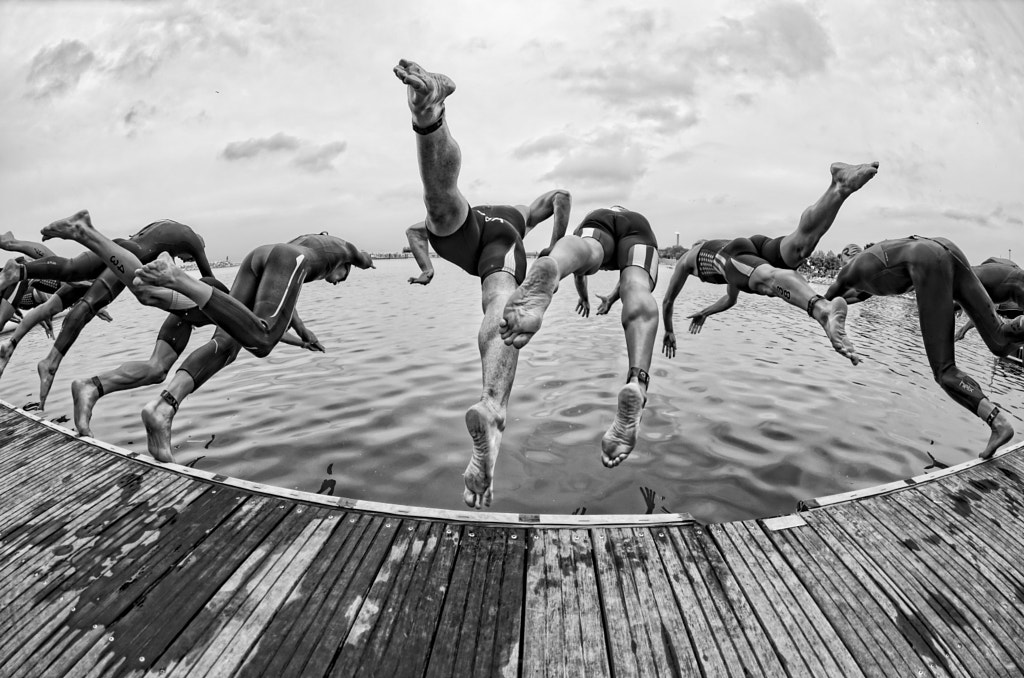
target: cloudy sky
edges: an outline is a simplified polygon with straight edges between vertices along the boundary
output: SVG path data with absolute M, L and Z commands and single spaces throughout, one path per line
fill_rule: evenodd
M 709 237 L 786 233 L 828 185 L 830 162 L 881 162 L 880 174 L 846 205 L 821 249 L 916 233 L 954 238 L 975 262 L 993 254 L 1024 259 L 1024 3 L 980 0 L 777 0 L 711 3 L 499 0 L 454 2 L 413 0 L 126 2 L 0 1 L 0 187 L 5 229 L 27 238 L 48 222 L 87 207 L 98 227 L 113 235 L 127 235 L 150 221 L 169 217 L 189 224 L 206 237 L 212 259 L 238 259 L 254 246 L 324 229 L 373 252 L 401 249 L 406 226 L 422 217 L 421 191 L 403 87 L 390 71 L 402 56 L 451 75 L 459 88 L 448 104 L 448 125 L 463 148 L 462 189 L 472 203 L 525 203 L 554 186 L 574 193 L 574 222 L 591 208 L 621 203 L 648 215 L 663 245 Z M 528 249 L 540 249 L 550 230 L 528 238 Z

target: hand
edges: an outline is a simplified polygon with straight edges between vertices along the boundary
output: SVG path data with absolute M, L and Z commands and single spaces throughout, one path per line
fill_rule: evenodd
M 610 296 L 603 296 L 598 294 L 597 297 L 602 300 L 596 312 L 596 315 L 604 315 L 608 313 L 611 309 L 614 304 L 614 301 L 610 301 Z
M 665 331 L 663 341 L 663 353 L 669 358 L 673 358 L 676 353 L 676 340 L 674 332 Z
M 954 336 L 954 341 L 960 341 L 964 339 L 969 329 L 968 325 L 965 325 L 956 332 Z
M 113 318 L 106 309 L 101 309 L 96 313 L 96 317 L 97 317 L 107 322 L 112 322 Z
M 415 284 L 426 285 L 430 283 L 433 276 L 433 272 L 422 272 L 419 276 L 415 277 L 411 277 L 407 280 L 409 284 Z
M 590 305 L 589 300 L 581 297 L 578 302 L 576 309 L 576 312 L 583 317 L 589 317 L 590 311 Z
M 699 313 L 689 316 L 692 321 L 688 331 L 692 334 L 698 334 L 702 328 L 707 316 L 702 313 Z
M 655 492 L 652 488 L 645 487 L 640 488 L 646 507 L 645 514 L 652 514 L 655 507 Z
M 302 340 L 301 349 L 312 351 L 326 352 L 324 347 L 318 340 L 316 336 L 313 332 L 306 330 L 304 334 L 299 338 Z
M 47 319 L 40 322 L 44 330 L 45 334 L 47 338 L 53 340 L 54 338 L 53 326 L 51 320 Z

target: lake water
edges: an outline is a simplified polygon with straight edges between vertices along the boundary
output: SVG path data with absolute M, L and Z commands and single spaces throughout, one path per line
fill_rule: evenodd
M 637 448 L 625 463 L 612 471 L 600 464 L 600 439 L 614 416 L 616 395 L 627 369 L 618 309 L 608 316 L 577 317 L 574 286 L 567 280 L 548 312 L 543 329 L 522 352 L 496 475 L 494 512 L 601 513 L 687 512 L 704 521 L 715 522 L 793 512 L 797 501 L 920 475 L 934 458 L 949 465 L 973 459 L 986 443 L 988 427 L 938 389 L 924 356 L 913 298 L 879 298 L 851 307 L 849 330 L 864 360 L 857 368 L 833 352 L 821 329 L 805 313 L 778 300 L 745 295 L 730 312 L 709 319 L 700 335 L 688 335 L 686 316 L 718 298 L 725 290 L 690 279 L 676 305 L 678 352 L 673 360 L 656 353 L 651 372 L 650 398 Z M 307 284 L 299 301 L 300 314 L 329 351 L 321 355 L 282 345 L 263 361 L 246 353 L 185 401 L 173 423 L 176 461 L 223 474 L 294 489 L 385 502 L 462 510 L 462 475 L 470 450 L 463 412 L 480 397 L 480 369 L 476 338 L 480 318 L 479 281 L 437 258 L 435 280 L 426 288 L 405 283 L 418 270 L 411 260 L 378 261 L 376 271 L 354 271 L 346 284 Z M 164 314 L 123 295 L 110 306 L 114 324 L 92 321 L 62 364 L 49 398 L 46 416 L 73 428 L 70 381 L 116 367 L 125 360 L 148 358 Z M 992 357 L 974 333 L 957 347 L 958 363 L 1009 411 L 1019 435 L 1024 434 L 1021 366 Z M 145 453 L 145 436 L 138 412 L 161 388 L 154 386 L 104 397 L 94 411 L 93 435 L 116 445 Z M 24 339 L 0 382 L 0 398 L 19 406 L 38 400 L 35 366 L 51 345 L 39 329 Z M 610 290 L 617 274 L 603 271 L 590 280 L 591 293 Z M 659 302 L 671 272 L 665 265 L 655 295 Z M 192 349 L 211 336 L 211 327 L 194 333 Z M 237 269 L 219 269 L 216 274 L 230 284 Z

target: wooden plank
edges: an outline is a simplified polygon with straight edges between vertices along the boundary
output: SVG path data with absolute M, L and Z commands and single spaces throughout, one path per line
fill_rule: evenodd
M 0 638 L 12 633 L 11 625 L 25 626 L 30 615 L 45 618 L 51 617 L 40 610 L 30 613 L 36 605 L 44 604 L 55 596 L 69 596 L 79 587 L 85 587 L 85 577 L 97 578 L 105 575 L 106 564 L 129 545 L 139 541 L 157 511 L 147 511 L 149 500 L 171 501 L 194 485 L 190 480 L 168 476 L 163 484 L 152 483 L 130 503 L 115 507 L 110 517 L 113 526 L 101 532 L 77 529 L 71 529 L 67 538 L 58 547 L 51 549 L 46 558 L 39 560 L 40 577 L 4 577 L 0 603 Z
M 90 616 L 87 609 L 91 592 L 99 590 L 107 583 L 108 577 L 118 563 L 127 563 L 129 567 L 134 566 L 138 553 L 150 550 L 147 543 L 141 543 L 134 551 L 122 548 L 123 544 L 116 543 L 109 549 L 101 549 L 94 553 L 86 553 L 75 563 L 69 583 L 51 592 L 33 614 L 15 618 L 8 632 L 4 634 L 4 660 L 16 661 L 6 655 L 12 648 L 15 655 L 26 656 L 37 651 L 41 644 L 57 638 L 56 631 L 60 631 L 60 638 L 100 629 L 117 616 L 116 610 L 104 610 L 112 616 L 106 619 Z M 170 514 L 159 512 L 168 523 L 172 520 Z
M 794 610 L 800 614 L 794 621 L 803 631 L 808 643 L 826 649 L 832 664 L 823 661 L 823 668 L 831 674 L 854 677 L 862 675 L 862 671 L 854 658 L 789 564 L 765 533 L 758 521 L 746 521 L 734 524 L 750 549 L 764 559 L 761 563 L 765 577 L 772 581 L 781 597 L 789 596 L 795 605 Z M 800 525 L 805 527 L 805 523 L 801 518 Z
M 751 551 L 745 542 L 745 533 L 738 532 L 736 525 L 708 525 L 707 530 L 715 542 L 740 589 L 746 596 L 751 609 L 768 636 L 777 654 L 787 658 L 786 669 L 790 676 L 837 675 L 837 667 L 829 663 L 827 669 L 815 651 L 817 645 L 805 638 L 791 608 L 798 607 L 787 597 L 782 597 L 769 580 L 759 562 L 759 555 Z
M 481 642 L 480 629 L 486 621 L 488 611 L 485 607 L 487 575 L 494 550 L 494 545 L 501 537 L 492 529 L 482 530 L 477 526 L 467 527 L 464 536 L 464 548 L 468 542 L 479 541 L 472 572 L 472 577 L 468 583 L 469 590 L 466 599 L 460 632 L 457 638 L 453 668 L 455 676 L 471 675 L 474 660 Z
M 588 548 L 585 553 L 580 546 L 581 538 L 588 547 L 589 538 L 586 532 L 581 530 L 563 530 L 547 558 L 553 557 L 554 564 L 561 574 L 560 579 L 559 595 L 563 616 L 561 621 L 565 638 L 561 650 L 564 668 L 563 675 L 572 676 L 586 676 L 589 666 L 585 637 L 591 638 L 598 634 L 588 634 L 588 629 L 595 627 L 601 628 L 602 622 L 597 605 L 589 605 L 581 599 L 581 586 L 577 579 L 577 555 L 584 564 L 592 558 Z M 591 616 L 583 617 L 582 609 L 587 609 Z M 602 644 L 604 640 L 602 633 L 599 637 Z
M 168 648 L 167 656 L 182 658 L 167 665 L 167 671 L 200 676 L 233 674 L 265 631 L 271 618 L 279 609 L 337 526 L 340 515 L 325 508 L 298 505 L 287 513 L 268 536 L 231 575 L 225 583 Z
M 636 549 L 633 567 L 645 574 L 648 600 L 645 604 L 652 613 L 648 619 L 649 627 L 648 632 L 653 646 L 659 654 L 663 655 L 671 675 L 700 677 L 702 673 L 693 643 L 675 598 L 666 568 L 662 561 L 660 551 L 654 539 L 668 540 L 663 528 L 632 528 Z
M 500 594 L 502 587 L 501 580 L 504 568 L 505 547 L 509 540 L 509 531 L 504 528 L 488 527 L 492 540 L 489 545 L 487 567 L 482 583 L 481 611 L 477 627 L 477 638 L 475 652 L 472 656 L 467 656 L 465 664 L 469 664 L 471 675 L 485 675 L 501 653 L 501 648 L 497 648 L 495 641 L 501 603 Z M 457 671 L 462 662 L 456 664 Z
M 335 661 L 346 650 L 343 646 L 368 593 L 390 551 L 401 521 L 390 517 L 365 516 L 359 517 L 350 514 L 349 519 L 368 520 L 368 524 L 351 551 L 347 548 L 339 553 L 339 560 L 345 560 L 320 612 L 315 628 L 322 628 L 322 633 L 318 636 L 309 638 L 296 650 L 285 669 L 280 675 L 326 675 Z
M 249 653 L 237 671 L 239 677 L 249 677 L 262 675 L 281 676 L 285 666 L 303 640 L 319 633 L 317 620 L 320 616 L 338 572 L 346 561 L 347 557 L 338 555 L 345 549 L 351 550 L 369 521 L 363 516 L 336 511 L 337 525 L 327 539 L 309 568 L 303 572 L 287 602 L 276 613 L 256 646 Z
M 16 512 L 26 502 L 43 497 L 54 498 L 65 492 L 69 488 L 78 487 L 85 483 L 89 483 L 92 475 L 117 464 L 118 460 L 112 456 L 82 454 L 80 446 L 71 441 L 42 455 L 35 451 L 31 458 L 25 460 L 16 467 L 5 471 L 0 478 L 0 514 L 6 520 L 9 513 Z
M 823 566 L 829 558 L 813 554 L 796 538 L 796 530 L 767 535 L 826 620 L 825 625 L 836 633 L 855 660 L 859 671 L 872 678 L 884 678 L 895 674 L 896 669 L 886 656 L 888 640 L 883 638 L 880 646 L 871 633 L 882 634 L 864 608 L 867 601 L 846 589 L 842 583 L 842 577 L 849 572 L 839 574 L 830 566 Z M 814 540 L 812 531 L 809 541 Z M 880 654 L 878 647 L 884 648 Z
M 731 629 L 731 637 L 745 666 L 749 666 L 750 670 L 768 676 L 781 676 L 784 672 L 783 667 L 760 626 L 755 623 L 753 613 L 743 597 L 721 554 L 702 528 L 698 528 L 688 533 L 683 533 L 683 539 L 689 542 L 690 551 L 701 556 L 708 565 L 702 570 L 712 598 L 720 614 Z
M 666 595 L 672 597 L 678 607 L 685 626 L 685 634 L 692 646 L 703 675 L 714 676 L 728 676 L 729 672 L 716 638 L 724 638 L 724 628 L 716 613 L 712 619 L 708 619 L 698 596 L 695 585 L 688 576 L 680 554 L 676 549 L 668 530 L 659 530 L 653 535 L 653 540 L 658 550 L 670 590 Z M 733 651 L 730 643 L 726 640 L 728 651 Z M 740 663 L 734 654 L 735 664 Z M 707 605 L 714 606 L 708 599 Z M 703 591 L 703 583 L 699 583 Z
M 521 641 L 522 621 L 524 614 L 524 595 L 527 531 L 519 529 L 507 530 L 507 538 L 502 559 L 504 569 L 501 577 L 499 599 L 501 605 L 496 622 L 495 647 L 491 665 L 485 673 L 490 676 L 499 676 L 503 678 L 511 678 L 518 675 L 521 661 Z
M 927 668 L 934 674 L 977 675 L 977 668 L 972 661 L 963 659 L 953 652 L 943 633 L 919 615 L 916 607 L 902 592 L 901 586 L 888 576 L 888 569 L 880 569 L 829 517 L 830 510 L 805 514 L 805 519 L 828 548 L 851 574 L 851 581 L 864 589 L 884 614 L 872 617 L 868 630 L 885 628 L 887 618 L 891 629 L 876 641 L 892 662 L 898 666 L 897 674 L 914 674 Z M 910 645 L 900 642 L 904 636 Z M 897 645 L 902 648 L 898 651 L 892 649 Z
M 886 501 L 876 501 L 862 508 L 877 520 L 876 532 L 887 545 L 887 554 L 891 561 L 896 553 L 902 555 L 902 560 L 915 566 L 913 571 L 923 578 L 922 589 L 929 584 L 943 584 L 938 593 L 946 599 L 936 598 L 935 603 L 947 608 L 956 622 L 962 614 L 976 618 L 971 625 L 979 637 L 985 637 L 991 645 L 997 645 L 1011 662 L 1004 667 L 1011 673 L 1024 673 L 1024 650 L 1018 641 L 1024 634 L 1024 625 L 1017 614 L 1002 615 L 1001 610 L 1010 604 L 1013 596 L 1004 596 L 1002 587 L 985 586 L 976 566 L 962 567 L 964 556 L 957 551 L 931 542 L 940 535 L 922 525 L 911 511 L 894 497 Z M 914 548 L 906 547 L 907 539 L 915 536 Z
M 378 673 L 391 644 L 395 643 L 395 654 L 401 655 L 403 651 L 403 640 L 399 634 L 402 620 L 399 615 L 402 610 L 415 606 L 421 592 L 415 585 L 424 580 L 431 567 L 444 526 L 427 521 L 404 521 L 401 529 L 409 533 L 412 542 L 395 575 L 392 587 L 383 603 L 366 644 L 366 648 L 353 673 L 347 675 L 363 676 L 368 675 L 389 675 Z
M 400 521 L 390 519 L 395 525 L 395 534 L 387 557 L 381 565 L 363 599 L 346 638 L 342 652 L 331 669 L 330 675 L 351 677 L 355 675 L 374 637 L 375 626 L 380 623 L 386 628 L 391 619 L 386 614 L 392 591 L 396 590 L 399 597 L 409 583 L 410 572 L 402 565 L 407 558 L 415 560 L 422 547 L 422 535 L 406 529 L 411 521 Z
M 858 548 L 847 549 L 847 543 L 836 539 L 825 511 L 804 513 L 810 531 L 784 532 L 778 534 L 805 548 L 809 556 L 808 561 L 822 567 L 819 582 L 823 590 L 830 591 L 841 608 L 854 615 L 851 619 L 859 632 L 865 634 L 865 644 L 874 648 L 875 656 L 884 655 L 890 665 L 885 675 L 914 675 L 930 673 L 934 675 L 968 675 L 962 664 L 951 653 L 943 640 L 937 637 L 917 619 L 913 609 L 898 594 L 888 595 L 896 588 L 884 573 L 873 572 L 874 566 Z
M 378 664 L 377 673 L 382 676 L 412 675 L 421 676 L 426 672 L 430 651 L 448 590 L 453 566 L 458 549 L 457 534 L 448 524 L 433 521 L 430 526 L 430 538 L 436 543 L 430 547 L 434 554 L 431 560 L 420 560 L 425 567 L 419 569 L 409 589 L 413 594 L 406 597 L 397 616 L 397 624 L 386 654 Z
M 887 574 L 900 585 L 901 592 L 915 607 L 920 616 L 926 616 L 936 627 L 945 629 L 946 637 L 959 639 L 954 648 L 965 662 L 973 662 L 984 675 L 1011 675 L 1008 668 L 1013 666 L 1013 661 L 1000 646 L 978 633 L 972 625 L 977 621 L 964 622 L 974 616 L 970 610 L 956 604 L 956 592 L 952 591 L 916 558 L 912 558 L 901 548 L 895 548 L 875 529 L 866 505 L 847 504 L 828 512 L 830 516 L 874 561 L 877 567 L 885 567 Z
M 527 542 L 526 589 L 524 601 L 523 653 L 523 675 L 528 676 L 545 676 L 546 655 L 545 638 L 547 634 L 547 602 L 548 590 L 546 568 L 546 558 L 548 541 L 547 530 L 536 529 L 527 533 Z
M 563 605 L 562 587 L 563 581 L 570 573 L 563 571 L 559 564 L 558 556 L 561 542 L 572 534 L 565 530 L 546 530 L 543 535 L 544 563 L 545 578 L 542 584 L 545 589 L 545 633 L 542 642 L 545 647 L 544 676 L 561 676 L 566 674 L 566 659 L 563 648 L 566 642 L 565 633 L 567 622 Z
M 631 579 L 624 579 L 622 569 L 622 537 L 613 529 L 601 530 L 594 545 L 594 552 L 598 584 L 605 618 L 605 632 L 609 648 L 609 663 L 614 676 L 635 676 L 648 674 L 648 659 L 651 653 L 644 633 L 633 633 L 633 621 L 639 617 L 639 601 Z

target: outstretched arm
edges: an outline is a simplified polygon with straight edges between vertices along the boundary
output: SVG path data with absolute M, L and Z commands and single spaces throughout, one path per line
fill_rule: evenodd
M 307 350 L 325 352 L 325 348 L 318 340 L 315 334 L 306 327 L 297 312 L 293 312 L 290 330 L 281 336 L 281 342 L 299 347 Z
M 975 325 L 972 319 L 968 318 L 965 324 L 955 333 L 954 337 L 954 341 L 959 341 L 965 338 L 968 332 L 975 327 Z
M 583 275 L 574 275 L 574 283 L 579 296 L 579 300 L 576 309 L 577 312 L 584 317 L 588 317 L 590 310 L 587 276 Z
M 677 263 L 674 269 L 662 302 L 663 323 L 665 328 L 663 340 L 663 353 L 670 358 L 674 357 L 676 349 L 676 341 L 673 322 L 674 302 L 682 290 L 687 278 L 691 274 L 687 259 L 684 255 Z
M 527 233 L 540 223 L 553 216 L 554 220 L 551 240 L 546 251 L 542 252 L 542 256 L 548 253 L 555 243 L 565 235 L 568 226 L 571 209 L 571 194 L 565 189 L 555 189 L 544 194 L 535 199 L 527 209 L 526 219 L 527 225 Z
M 729 283 L 727 289 L 727 293 L 723 297 L 699 312 L 690 316 L 692 320 L 689 330 L 690 334 L 696 334 L 700 332 L 704 323 L 708 316 L 723 312 L 731 308 L 736 304 L 739 293 L 739 288 Z
M 418 284 L 425 285 L 429 284 L 435 274 L 430 260 L 428 235 L 425 222 L 421 221 L 409 227 L 406 231 L 409 246 L 415 260 L 419 266 L 421 273 L 418 277 L 412 277 L 408 279 L 409 284 Z

